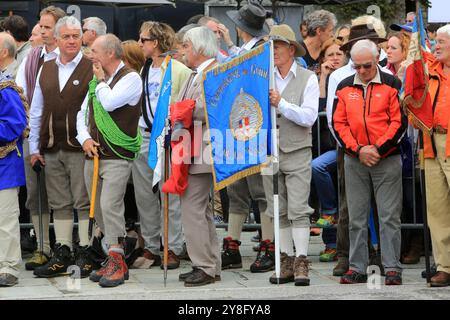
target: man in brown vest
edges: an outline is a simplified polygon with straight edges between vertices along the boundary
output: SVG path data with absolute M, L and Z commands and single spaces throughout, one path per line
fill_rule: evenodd
M 86 161 L 84 172 L 87 187 L 90 194 L 94 168 L 92 156 L 99 156 L 99 177 L 95 215 L 97 223 L 105 237 L 105 241 L 108 247 L 108 257 L 102 268 L 91 273 L 89 278 L 103 287 L 114 287 L 124 283 L 128 278 L 128 269 L 125 262 L 123 242 L 126 234 L 124 212 L 124 197 L 128 180 L 132 167 L 132 161 L 138 156 L 143 137 L 138 129 L 141 106 L 142 82 L 139 74 L 126 67 L 121 59 L 123 52 L 120 41 L 114 34 L 107 34 L 96 39 L 91 47 L 92 51 L 93 70 L 95 77 L 91 83 L 88 95 L 85 99 L 77 118 L 77 138 L 86 154 L 90 159 Z
M 67 273 L 67 267 L 73 264 L 72 254 L 73 210 L 77 210 L 79 225 L 78 229 L 80 241 L 75 257 L 75 264 L 79 266 L 82 277 L 86 276 L 92 271 L 92 263 L 88 257 L 88 221 L 89 201 L 83 177 L 84 163 L 84 157 L 81 146 L 76 139 L 76 117 L 87 91 L 89 81 L 92 77 L 92 63 L 81 54 L 81 24 L 75 17 L 62 17 L 55 26 L 55 34 L 60 53 L 56 59 L 45 62 L 41 68 L 33 97 L 31 109 L 30 125 L 31 129 L 29 141 L 32 167 L 38 161 L 45 165 L 47 174 L 45 178 L 49 205 L 53 209 L 56 243 L 52 257 L 48 263 L 34 270 L 34 274 L 39 277 L 51 277 Z
M 40 46 L 33 48 L 20 65 L 16 78 L 16 82 L 18 86 L 22 87 L 30 105 L 32 104 L 32 98 L 36 85 L 38 73 L 44 62 L 55 59 L 59 53 L 59 49 L 54 34 L 54 28 L 58 20 L 66 15 L 62 9 L 52 6 L 50 6 L 43 9 L 40 13 L 40 20 L 38 25 L 44 46 Z M 48 262 L 50 255 L 49 226 L 50 218 L 46 188 L 45 183 L 45 169 L 42 167 L 41 174 L 42 217 L 43 233 L 43 248 L 41 248 L 38 240 L 38 246 L 32 257 L 26 262 L 25 266 L 26 270 L 33 270 L 38 267 L 44 265 Z M 36 238 L 40 239 L 39 207 L 38 202 L 38 187 L 36 174 L 32 169 L 30 162 L 29 142 L 28 139 L 24 139 L 23 150 L 24 148 L 24 156 L 27 194 L 26 207 L 30 212 L 31 218 L 34 228 Z

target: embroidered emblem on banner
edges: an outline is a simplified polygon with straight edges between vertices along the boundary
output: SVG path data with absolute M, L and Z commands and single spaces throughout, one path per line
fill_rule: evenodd
M 244 92 L 242 88 L 240 92 L 234 99 L 230 116 L 230 126 L 233 136 L 240 141 L 246 141 L 256 136 L 259 132 L 262 126 L 262 113 L 260 105 L 254 97 Z

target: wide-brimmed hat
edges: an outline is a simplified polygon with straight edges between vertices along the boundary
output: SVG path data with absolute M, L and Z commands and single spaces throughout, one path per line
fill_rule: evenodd
M 306 55 L 306 51 L 302 45 L 296 41 L 295 34 L 291 27 L 285 24 L 280 24 L 282 25 L 274 25 L 271 30 L 269 36 L 271 40 L 278 41 L 282 41 L 288 43 L 292 45 L 296 48 L 295 55 L 297 57 Z
M 379 37 L 372 25 L 364 24 L 352 26 L 350 30 L 348 41 L 339 48 L 343 51 L 348 51 L 354 43 L 360 40 L 368 39 L 378 44 L 387 41 L 387 39 Z
M 263 6 L 258 3 L 250 2 L 245 5 L 238 10 L 231 10 L 226 12 L 227 15 L 233 22 L 238 27 L 244 31 L 255 37 L 260 37 L 265 36 L 269 34 L 269 26 L 265 23 L 266 15 L 266 11 Z
M 390 25 L 390 29 L 394 31 L 399 31 L 404 30 L 408 32 L 412 32 L 413 26 L 413 22 L 405 24 L 392 24 Z

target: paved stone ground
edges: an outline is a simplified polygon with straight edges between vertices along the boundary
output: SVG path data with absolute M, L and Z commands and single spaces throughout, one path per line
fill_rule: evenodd
M 403 275 L 404 285 L 387 287 L 382 283 L 379 289 L 370 290 L 366 284 L 354 285 L 339 285 L 339 278 L 331 276 L 334 263 L 321 263 L 318 256 L 323 247 L 321 237 L 312 237 L 310 243 L 310 259 L 312 263 L 312 268 L 310 273 L 311 285 L 307 287 L 295 287 L 293 283 L 278 286 L 270 284 L 268 280 L 271 273 L 255 274 L 250 273 L 249 268 L 256 255 L 252 250 L 254 243 L 249 240 L 256 233 L 252 232 L 244 232 L 241 250 L 243 257 L 244 268 L 235 270 L 222 272 L 222 280 L 214 284 L 196 288 L 185 288 L 178 278 L 179 272 L 186 272 L 190 270 L 190 265 L 189 261 L 182 261 L 181 269 L 168 271 L 167 287 L 164 287 L 163 272 L 159 267 L 148 270 L 130 270 L 130 280 L 120 287 L 105 289 L 86 279 L 81 279 L 81 289 L 77 291 L 69 291 L 67 285 L 67 277 L 44 279 L 35 278 L 31 272 L 27 271 L 22 272 L 17 286 L 9 288 L 0 288 L 0 299 L 56 299 L 60 300 L 81 299 L 132 299 L 142 300 L 147 299 L 156 300 L 160 299 L 199 300 L 216 299 L 220 300 L 263 299 L 301 299 L 339 299 L 360 300 L 369 299 L 373 300 L 386 299 L 450 299 L 450 288 L 428 288 L 424 280 L 420 277 L 420 273 L 424 268 L 424 259 L 417 265 L 406 266 Z M 217 229 L 220 240 L 224 237 L 225 233 L 224 229 Z

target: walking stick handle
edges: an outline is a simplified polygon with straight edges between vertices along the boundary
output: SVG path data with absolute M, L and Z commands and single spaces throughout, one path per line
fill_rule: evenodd
M 90 239 L 92 236 L 93 227 L 95 212 L 95 207 L 97 188 L 98 182 L 99 164 L 99 160 L 98 156 L 94 156 L 93 174 L 91 190 L 90 208 L 89 215 L 89 222 L 88 235 Z

